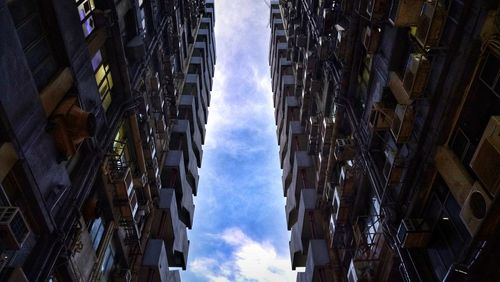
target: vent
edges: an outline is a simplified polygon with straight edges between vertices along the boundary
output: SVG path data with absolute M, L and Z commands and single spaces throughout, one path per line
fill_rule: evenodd
M 428 244 L 430 240 L 432 233 L 430 226 L 422 219 L 403 219 L 399 227 L 397 234 L 397 238 L 401 247 L 406 248 L 425 248 Z
M 29 235 L 30 231 L 28 226 L 19 208 L 17 207 L 0 207 L 0 245 L 4 248 L 11 250 L 17 250 L 21 248 Z
M 479 231 L 481 227 L 482 222 L 486 217 L 489 211 L 492 204 L 492 200 L 486 191 L 482 187 L 479 182 L 475 182 L 472 187 L 470 191 L 460 212 L 460 216 L 471 236 L 475 236 Z M 488 235 L 486 234 L 480 234 L 483 235 Z M 494 227 L 491 229 L 495 229 Z
M 347 35 L 347 31 L 341 26 L 337 24 L 335 27 L 337 35 L 336 40 L 335 50 L 335 54 L 338 60 L 342 62 L 346 61 L 348 59 L 347 56 L 349 46 L 348 45 Z

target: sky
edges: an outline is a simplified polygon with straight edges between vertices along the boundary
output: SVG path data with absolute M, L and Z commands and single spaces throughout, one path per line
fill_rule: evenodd
M 288 243 L 290 236 L 285 224 L 285 201 L 282 190 L 272 95 L 268 58 L 270 32 L 269 23 L 269 8 L 264 0 L 215 0 L 216 19 L 215 30 L 217 58 L 205 141 L 202 167 L 199 171 L 200 177 L 198 195 L 195 199 L 194 227 L 189 231 L 190 247 L 187 271 L 181 271 L 182 281 L 295 281 L 296 274 L 291 271 Z

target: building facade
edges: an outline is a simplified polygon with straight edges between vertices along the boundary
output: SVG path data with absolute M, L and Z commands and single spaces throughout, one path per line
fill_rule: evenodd
M 0 281 L 180 281 L 178 268 L 186 269 L 189 247 L 187 230 L 192 228 L 194 208 L 193 197 L 197 194 L 198 170 L 202 162 L 204 139 L 216 57 L 214 31 L 215 17 L 213 0 L 82 0 L 70 1 L 0 0 Z
M 500 11 L 497 1 L 442 0 L 337 0 L 284 0 L 271 2 L 270 21 L 271 32 L 269 56 L 281 166 L 287 225 L 291 231 L 290 248 L 292 268 L 305 267 L 297 276 L 297 281 L 492 281 L 499 275 L 500 163 Z

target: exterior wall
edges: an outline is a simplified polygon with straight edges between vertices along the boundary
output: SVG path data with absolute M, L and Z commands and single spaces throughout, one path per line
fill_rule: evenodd
M 213 29 L 215 22 L 213 1 L 132 1 L 88 0 L 59 2 L 49 1 L 1 0 L 0 5 L 1 38 L 0 83 L 3 91 L 0 97 L 0 209 L 1 216 L 0 265 L 0 281 L 133 281 L 176 281 L 180 279 L 177 271 L 169 271 L 168 267 L 186 267 L 189 245 L 186 230 L 192 226 L 194 208 L 192 197 L 196 195 L 198 179 L 197 170 L 202 164 L 202 145 L 215 61 L 215 46 Z M 187 94 L 192 98 L 191 110 L 182 116 L 181 98 Z M 198 89 L 189 88 L 190 69 L 197 66 Z M 162 245 L 159 254 L 147 245 Z M 181 152 L 181 159 L 172 159 L 176 152 Z
M 497 272 L 488 262 L 499 249 L 494 239 L 498 234 L 498 181 L 495 175 L 500 158 L 497 145 L 491 145 L 498 136 L 493 127 L 500 112 L 497 84 L 499 55 L 494 19 L 498 19 L 498 7 L 475 1 L 396 1 L 296 1 L 272 1 L 270 15 L 271 39 L 269 60 L 274 95 L 278 142 L 282 169 L 288 228 L 292 230 L 291 246 L 292 268 L 306 266 L 306 274 L 298 274 L 297 281 L 460 281 L 482 279 Z M 307 214 L 319 211 L 324 216 L 311 222 L 299 207 L 305 189 L 314 189 L 319 199 Z M 321 254 L 308 251 L 307 241 L 324 239 L 328 244 L 329 261 L 319 263 Z M 320 227 L 326 232 L 296 233 L 308 225 L 312 231 Z M 426 33 L 426 14 L 431 10 L 432 26 Z M 487 161 L 480 153 L 492 146 Z M 432 40 L 425 34 L 437 34 Z M 473 204 L 481 205 L 479 212 Z M 316 264 L 307 263 L 313 258 Z

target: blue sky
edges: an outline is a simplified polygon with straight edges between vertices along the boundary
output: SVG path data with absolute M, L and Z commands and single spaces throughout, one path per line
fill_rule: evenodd
M 289 236 L 285 226 L 284 199 L 281 186 L 281 171 L 279 165 L 268 60 L 270 30 L 268 25 L 269 9 L 264 0 L 217 0 L 215 4 L 216 20 L 215 31 L 217 50 L 217 61 L 205 142 L 203 163 L 200 172 L 199 192 L 195 200 L 196 206 L 193 229 L 189 232 L 190 244 L 188 270 L 182 273 L 182 281 L 295 281 L 295 274 L 291 270 L 288 246 Z

